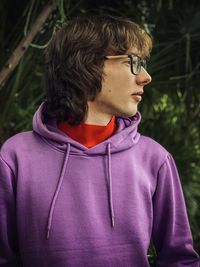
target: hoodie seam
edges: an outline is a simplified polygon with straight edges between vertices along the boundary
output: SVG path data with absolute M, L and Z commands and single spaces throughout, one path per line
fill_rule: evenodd
M 168 151 L 167 154 L 165 156 L 163 163 L 160 164 L 162 165 L 158 168 L 157 175 L 157 177 L 159 173 L 164 164 L 166 163 L 167 159 L 170 155 L 170 154 Z
M 48 142 L 46 138 L 42 136 L 40 136 L 43 142 L 47 144 L 52 150 L 60 152 L 64 154 L 65 152 L 65 150 L 62 150 L 58 148 L 55 146 L 54 146 L 49 142 Z
M 169 151 L 165 156 L 164 161 L 163 161 L 158 169 L 157 174 L 156 184 L 154 193 L 152 197 L 154 197 L 155 192 L 156 193 L 158 185 L 159 179 L 159 173 L 161 169 L 164 165 L 166 163 L 167 159 L 170 155 Z
M 63 154 L 65 154 L 65 150 L 60 149 L 56 147 L 49 142 L 48 141 L 45 137 L 41 136 L 40 136 L 43 142 L 47 144 L 48 146 L 49 147 L 53 150 L 59 152 Z M 89 154 L 83 152 L 82 154 L 78 153 L 74 153 L 71 151 L 70 150 L 70 154 L 71 156 L 86 157 L 84 156 L 90 157 L 90 156 L 92 157 L 97 156 L 101 156 L 101 155 Z M 102 155 L 102 156 L 106 156 L 104 155 Z M 66 144 L 67 146 L 67 143 Z
M 52 150 L 60 152 L 64 154 L 65 154 L 65 150 L 60 149 L 55 146 L 48 141 L 47 138 L 43 137 L 45 136 L 40 135 L 39 136 L 42 140 L 45 144 L 46 142 L 46 146 L 47 144 L 49 148 L 50 147 Z M 76 153 L 70 152 L 70 155 L 79 155 L 82 156 L 80 154 Z M 67 144 L 70 144 L 68 143 L 64 143 L 67 147 Z M 85 153 L 83 156 L 85 155 L 89 155 Z M 84 154 L 84 151 L 83 152 Z
M 67 249 L 63 247 L 61 247 L 56 249 L 54 248 L 53 247 L 52 251 L 90 251 L 90 249 L 86 248 L 73 248 Z M 128 245 L 128 246 L 130 245 L 131 247 L 135 245 L 132 243 L 130 243 L 126 242 L 128 243 L 112 244 L 112 246 L 117 247 L 123 247 Z M 102 249 L 106 248 L 104 249 L 110 248 L 110 245 L 105 245 L 103 246 L 99 245 L 94 247 L 96 249 Z M 33 253 L 37 250 L 33 250 L 28 248 L 28 249 L 21 250 L 23 251 L 21 252 L 25 254 L 28 253 Z M 41 247 L 40 246 L 39 251 L 43 251 L 45 252 L 46 250 L 49 251 L 49 249 L 43 249 L 43 247 Z
M 15 178 L 15 176 L 14 172 L 10 165 L 6 162 L 6 159 L 5 161 L 1 154 L 0 153 L 0 158 L 3 163 L 9 168 L 12 173 L 12 174 Z

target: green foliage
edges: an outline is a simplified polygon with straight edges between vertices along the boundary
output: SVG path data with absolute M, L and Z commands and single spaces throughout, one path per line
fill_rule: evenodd
M 31 129 L 32 117 L 37 107 L 44 98 L 45 94 L 42 82 L 43 62 L 43 49 L 50 39 L 54 29 L 66 19 L 82 13 L 107 13 L 126 16 L 142 24 L 154 37 L 154 46 L 149 64 L 149 70 L 154 80 L 145 90 L 144 98 L 139 108 L 143 116 L 140 131 L 145 135 L 150 136 L 162 144 L 174 156 L 180 175 L 186 200 L 187 208 L 196 248 L 200 252 L 200 230 L 198 222 L 200 221 L 199 207 L 200 199 L 200 95 L 199 87 L 200 81 L 200 54 L 199 50 L 200 44 L 200 3 L 196 1 L 159 1 L 127 1 L 114 1 L 106 6 L 104 1 L 95 4 L 90 1 L 57 1 L 58 7 L 57 11 L 53 13 L 38 34 L 16 69 L 0 92 L 0 126 L 1 142 L 17 132 Z M 5 16 L 1 17 L 2 32 L 0 32 L 0 45 L 4 41 L 6 48 L 2 54 L 0 63 L 2 67 L 10 53 L 18 43 L 38 14 L 41 8 L 47 1 L 26 1 L 23 15 L 19 19 L 15 27 L 7 37 L 5 33 Z M 156 254 L 152 244 L 149 251 L 149 260 L 154 267 L 153 259 Z M 3 14 L 7 12 L 6 0 L 0 7 Z

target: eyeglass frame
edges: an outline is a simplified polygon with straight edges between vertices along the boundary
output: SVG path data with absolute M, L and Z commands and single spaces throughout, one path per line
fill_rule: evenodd
M 134 54 L 125 54 L 123 55 L 116 55 L 106 56 L 103 58 L 108 59 L 113 59 L 124 58 L 128 57 L 130 59 L 131 63 L 130 65 L 131 69 L 131 73 L 134 75 L 138 75 L 140 73 L 141 69 L 142 66 L 146 71 L 147 61 L 146 59 L 142 59 L 142 58 Z M 138 60 L 138 70 L 136 73 L 133 69 L 133 57 L 136 57 Z

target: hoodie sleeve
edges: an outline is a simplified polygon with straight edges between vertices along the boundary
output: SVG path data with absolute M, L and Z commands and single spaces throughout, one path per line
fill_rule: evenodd
M 165 161 L 160 168 L 158 174 L 157 188 L 153 197 L 153 204 L 154 214 L 152 238 L 153 238 L 153 242 L 157 252 L 157 267 L 199 267 L 199 258 L 193 247 L 193 241 L 189 223 L 182 189 L 179 177 L 175 163 L 171 155 L 168 155 Z
M 15 193 L 14 183 L 15 185 L 14 176 L 12 170 L 2 158 L 0 154 L 0 267 L 15 267 L 20 266 L 17 259 L 18 257 L 17 232 L 16 228 L 15 207 Z

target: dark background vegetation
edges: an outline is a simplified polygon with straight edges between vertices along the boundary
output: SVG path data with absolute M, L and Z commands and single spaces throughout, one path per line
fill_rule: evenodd
M 140 110 L 143 116 L 139 132 L 152 137 L 166 147 L 174 157 L 177 164 L 181 179 L 196 250 L 200 253 L 200 215 L 199 211 L 200 193 L 200 84 L 200 1 L 180 0 L 153 1 L 131 0 L 94 1 L 56 0 L 57 8 L 51 15 L 39 31 L 18 65 L 7 80 L 4 86 L 0 88 L 0 144 L 4 142 L 7 138 L 18 132 L 31 129 L 32 117 L 36 109 L 45 97 L 44 87 L 42 82 L 43 64 L 43 52 L 56 26 L 68 19 L 80 14 L 103 13 L 128 17 L 141 24 L 150 32 L 154 39 L 154 46 L 148 66 L 149 71 L 153 78 L 153 82 L 145 89 L 144 99 L 140 105 Z M 10 0 L 1 0 L 0 5 L 0 69 L 2 69 L 12 52 L 18 45 L 20 41 L 27 33 L 42 9 L 49 1 L 31 0 L 14 1 Z M 155 253 L 152 246 L 149 259 L 153 267 L 153 257 Z

